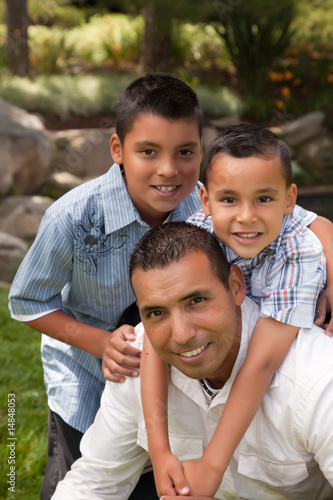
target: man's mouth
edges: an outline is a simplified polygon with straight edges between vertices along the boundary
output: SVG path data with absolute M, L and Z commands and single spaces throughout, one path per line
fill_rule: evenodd
M 189 358 L 195 356 L 199 354 L 206 348 L 208 344 L 205 345 L 199 348 L 189 351 L 180 353 L 181 356 Z
M 178 186 L 174 185 L 172 186 L 155 186 L 155 187 L 158 191 L 165 192 L 170 192 L 176 189 L 177 189 Z

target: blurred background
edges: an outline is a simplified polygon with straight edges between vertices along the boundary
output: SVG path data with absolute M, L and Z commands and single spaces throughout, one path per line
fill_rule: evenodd
M 18 495 L 26 500 L 37 499 L 46 460 L 46 435 L 47 413 L 39 354 L 39 336 L 22 325 L 10 320 L 7 307 L 8 287 L 37 230 L 43 213 L 54 200 L 73 187 L 107 170 L 112 162 L 109 151 L 109 139 L 114 129 L 115 110 L 119 96 L 130 82 L 145 72 L 165 72 L 177 77 L 189 84 L 198 93 L 204 113 L 204 147 L 224 128 L 239 122 L 256 123 L 272 129 L 286 141 L 292 154 L 294 177 L 299 189 L 299 204 L 333 220 L 333 0 L 183 0 L 179 3 L 171 0 L 1 0 L 0 5 L 0 331 L 2 346 L 0 356 L 1 395 L 0 420 L 1 443 L 0 458 L 1 478 L 9 473 L 8 455 L 7 394 L 16 393 L 17 408 L 16 485 L 14 494 L 4 480 L 0 486 L 0 498 L 8 499 Z

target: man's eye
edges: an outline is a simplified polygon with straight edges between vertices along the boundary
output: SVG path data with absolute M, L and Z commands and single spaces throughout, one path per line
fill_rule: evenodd
M 155 311 L 151 311 L 148 316 L 149 317 L 155 318 L 160 316 L 162 315 L 162 311 L 156 310 Z
M 205 300 L 204 297 L 196 297 L 192 299 L 191 303 L 193 304 L 197 304 L 203 302 Z

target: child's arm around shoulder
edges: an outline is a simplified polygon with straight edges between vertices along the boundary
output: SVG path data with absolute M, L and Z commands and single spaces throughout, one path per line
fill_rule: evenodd
M 123 382 L 126 376 L 137 376 L 140 363 L 141 351 L 127 343 L 127 340 L 131 341 L 135 340 L 135 331 L 133 326 L 128 325 L 124 325 L 112 332 L 93 327 L 80 322 L 67 314 L 61 310 L 57 310 L 32 321 L 25 322 L 26 325 L 55 339 L 85 351 L 102 360 L 102 365 L 104 377 L 108 380 L 115 382 Z
M 333 321 L 332 317 L 333 303 L 333 223 L 324 217 L 318 216 L 308 227 L 319 239 L 321 241 L 326 259 L 327 273 L 327 284 L 326 289 L 319 298 L 317 304 L 316 310 L 315 325 L 322 326 L 326 329 L 326 334 L 333 337 Z M 329 312 L 331 315 L 331 320 L 325 324 L 325 317 Z

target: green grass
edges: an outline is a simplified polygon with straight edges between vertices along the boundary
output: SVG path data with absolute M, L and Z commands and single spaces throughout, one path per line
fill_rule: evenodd
M 44 386 L 40 356 L 40 335 L 24 325 L 11 319 L 7 304 L 8 289 L 0 287 L 0 338 L 1 342 L 0 359 L 0 377 L 1 381 L 0 394 L 0 435 L 1 439 L 0 458 L 0 474 L 3 479 L 0 486 L 0 498 L 4 500 L 19 498 L 26 500 L 34 500 L 38 499 L 47 456 L 47 404 Z M 8 464 L 10 449 L 7 445 L 10 437 L 7 418 L 8 412 L 8 394 L 15 394 L 15 457 L 15 493 L 9 491 L 7 481 L 10 470 L 10 464 Z

